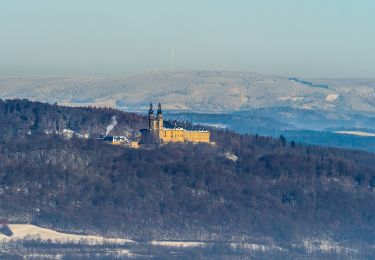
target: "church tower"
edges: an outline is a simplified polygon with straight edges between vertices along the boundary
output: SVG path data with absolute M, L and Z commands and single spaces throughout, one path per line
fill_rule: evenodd
M 162 112 L 161 105 L 159 102 L 158 106 L 157 115 L 156 121 L 157 119 L 157 127 L 159 130 L 163 130 L 163 117 Z
M 161 137 L 163 132 L 163 117 L 162 112 L 161 105 L 159 102 L 158 107 L 156 121 L 156 128 L 158 132 L 158 136 Z
M 150 103 L 150 108 L 148 114 L 148 129 L 149 131 L 153 131 L 155 126 L 155 120 L 153 108 L 152 103 Z

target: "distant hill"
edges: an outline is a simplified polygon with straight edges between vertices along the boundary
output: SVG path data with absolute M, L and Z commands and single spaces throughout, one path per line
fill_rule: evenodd
M 167 109 L 180 109 L 210 112 L 220 112 L 238 110 L 245 110 L 257 108 L 276 107 L 310 110 L 336 111 L 344 114 L 349 113 L 375 113 L 375 79 L 305 79 L 293 77 L 284 77 L 268 75 L 264 75 L 248 72 L 210 71 L 162 71 L 152 71 L 127 77 L 111 78 L 79 77 L 0 77 L 0 98 L 26 98 L 45 102 L 74 105 L 84 105 L 110 106 L 122 109 L 135 109 L 144 107 L 151 101 L 162 102 Z
M 135 150 L 105 144 L 95 139 L 95 135 L 104 131 L 112 116 L 116 115 L 118 122 L 116 131 L 135 130 L 144 123 L 144 117 L 111 109 L 69 108 L 21 100 L 0 101 L 0 147 L 0 216 L 12 222 L 28 222 L 65 231 L 86 232 L 123 236 L 133 239 L 150 240 L 233 241 L 258 242 L 281 245 L 289 241 L 303 244 L 307 240 L 321 239 L 339 242 L 344 241 L 371 247 L 375 236 L 375 154 L 363 152 L 303 145 L 283 139 L 237 134 L 230 131 L 212 129 L 212 137 L 218 146 L 186 144 L 172 144 Z M 56 129 L 56 120 L 65 114 L 64 126 L 82 133 L 88 131 L 92 138 L 65 138 L 61 135 L 52 133 L 46 134 L 46 130 Z

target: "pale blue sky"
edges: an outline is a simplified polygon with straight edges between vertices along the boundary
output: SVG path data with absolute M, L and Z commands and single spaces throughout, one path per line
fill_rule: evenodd
M 174 45 L 176 69 L 211 69 L 253 71 L 261 73 L 310 77 L 318 76 L 329 77 L 375 77 L 375 1 L 371 0 L 197 0 L 136 0 L 132 1 L 118 0 L 97 1 L 93 0 L 0 0 L 0 75 L 80 75 L 117 76 L 149 70 L 165 69 L 170 67 L 171 46 Z

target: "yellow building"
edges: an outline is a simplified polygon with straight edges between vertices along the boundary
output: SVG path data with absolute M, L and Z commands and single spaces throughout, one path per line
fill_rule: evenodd
M 154 115 L 152 104 L 150 104 L 149 114 L 149 118 L 148 130 L 156 136 L 163 142 L 183 142 L 204 143 L 210 143 L 210 132 L 205 130 L 186 130 L 180 127 L 176 127 L 168 128 L 164 127 L 163 121 L 163 117 L 161 108 L 161 104 L 159 102 L 156 119 Z

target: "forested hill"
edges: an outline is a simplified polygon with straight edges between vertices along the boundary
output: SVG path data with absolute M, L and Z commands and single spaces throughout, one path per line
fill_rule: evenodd
M 69 231 L 88 231 L 120 235 L 135 239 L 154 239 L 236 241 L 300 241 L 307 238 L 323 238 L 338 241 L 374 241 L 375 234 L 375 155 L 370 153 L 300 145 L 281 139 L 236 134 L 228 131 L 214 130 L 212 136 L 217 145 L 172 144 L 137 150 L 103 144 L 94 138 L 85 139 L 76 137 L 68 139 L 56 134 L 45 134 L 46 129 L 56 130 L 56 120 L 62 116 L 65 127 L 80 132 L 91 130 L 98 134 L 104 131 L 112 116 L 116 115 L 118 124 L 115 130 L 121 132 L 122 127 L 134 130 L 145 125 L 143 117 L 114 110 L 87 108 L 70 108 L 18 100 L 0 102 L 0 131 L 7 134 L 0 134 L 0 216 L 8 219 L 12 222 L 30 222 Z
M 123 112 L 110 108 L 79 107 L 75 108 L 54 105 L 38 102 L 32 102 L 28 100 L 21 100 L 17 99 L 4 101 L 0 99 L 0 132 L 2 135 L 17 136 L 21 136 L 25 134 L 50 133 L 61 132 L 65 129 L 74 131 L 81 134 L 89 134 L 93 137 L 97 137 L 101 134 L 105 134 L 107 126 L 112 123 L 112 117 L 116 118 L 117 123 L 111 133 L 114 134 L 122 134 L 128 131 L 136 131 L 146 126 L 146 118 L 136 114 Z

